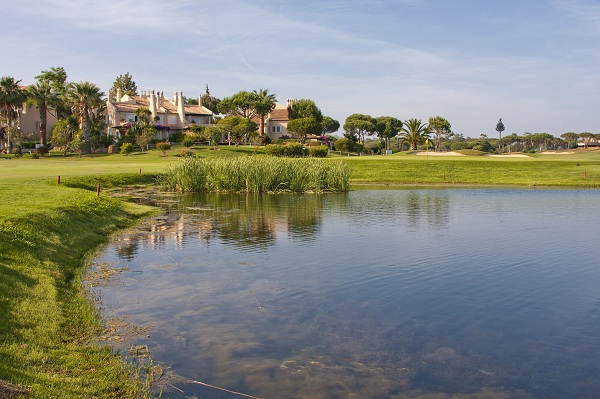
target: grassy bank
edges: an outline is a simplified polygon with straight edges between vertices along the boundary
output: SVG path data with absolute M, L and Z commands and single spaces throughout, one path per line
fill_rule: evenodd
M 0 396 L 26 391 L 31 398 L 132 398 L 145 396 L 145 388 L 131 378 L 130 371 L 110 349 L 97 346 L 96 338 L 101 328 L 94 305 L 83 290 L 81 282 L 87 259 L 99 246 L 107 242 L 112 232 L 133 224 L 140 218 L 155 211 L 151 208 L 136 206 L 105 196 L 96 197 L 94 192 L 59 185 L 47 179 L 31 178 L 27 179 L 3 179 L 0 183 L 0 321 Z

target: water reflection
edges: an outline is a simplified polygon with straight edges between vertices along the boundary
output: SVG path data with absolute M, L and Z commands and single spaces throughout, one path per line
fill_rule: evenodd
M 436 231 L 446 228 L 449 222 L 450 199 L 444 191 L 413 191 L 400 198 L 389 191 L 382 191 L 376 203 L 365 201 L 361 197 L 350 198 L 347 193 L 319 195 L 285 195 L 205 194 L 184 194 L 175 201 L 171 199 L 161 202 L 166 211 L 166 216 L 149 221 L 143 234 L 124 235 L 117 242 L 118 254 L 125 260 L 131 260 L 137 253 L 140 240 L 148 248 L 156 249 L 164 246 L 167 240 L 172 239 L 180 249 L 188 240 L 197 240 L 207 245 L 213 240 L 221 240 L 234 246 L 248 250 L 265 250 L 276 243 L 278 235 L 285 234 L 300 246 L 318 239 L 322 228 L 323 208 L 330 207 L 342 213 L 356 215 L 354 223 L 365 226 L 393 221 L 400 224 L 407 224 L 413 230 L 419 229 L 422 224 Z
M 149 337 L 138 340 L 151 348 L 156 360 L 170 364 L 177 375 L 265 398 L 541 398 L 594 397 L 600 390 L 600 363 L 600 271 L 597 266 L 597 250 L 588 242 L 600 233 L 599 218 L 588 210 L 600 207 L 599 191 L 474 190 L 352 192 L 340 195 L 304 196 L 188 195 L 178 202 L 166 202 L 167 213 L 142 229 L 123 236 L 98 260 L 124 270 L 113 287 L 102 287 L 105 308 L 117 316 L 127 315 L 137 324 L 154 326 Z M 180 379 L 169 397 L 233 397 Z

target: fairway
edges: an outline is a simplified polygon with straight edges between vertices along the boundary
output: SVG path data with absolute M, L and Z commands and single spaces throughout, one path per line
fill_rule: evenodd
M 342 159 L 352 167 L 351 184 L 362 184 L 414 185 L 419 184 L 494 185 L 545 186 L 600 187 L 600 150 L 577 150 L 570 154 L 538 153 L 519 158 L 476 156 L 417 156 L 405 153 L 398 153 L 391 156 L 359 156 L 349 157 L 331 156 L 330 159 Z M 56 153 L 49 157 L 37 159 L 26 156 L 22 158 L 0 157 L 0 175 L 3 181 L 7 179 L 52 178 L 74 176 L 97 176 L 109 174 L 155 174 L 163 172 L 168 164 L 176 162 L 180 159 L 180 148 L 173 149 L 165 156 L 159 151 L 136 152 L 128 156 L 118 154 L 110 155 L 105 154 L 80 157 L 72 155 L 65 157 Z M 235 146 L 226 146 L 215 150 L 208 147 L 192 147 L 193 154 L 205 158 L 213 158 L 257 155 L 262 153 L 262 147 Z

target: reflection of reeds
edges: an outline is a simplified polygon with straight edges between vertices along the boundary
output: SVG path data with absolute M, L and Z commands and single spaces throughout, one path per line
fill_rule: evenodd
M 248 157 L 211 159 L 195 158 L 183 158 L 178 162 L 169 166 L 160 178 L 161 184 L 171 191 L 192 192 L 211 191 L 220 192 L 252 192 L 256 193 L 279 192 L 311 192 L 320 193 L 324 192 L 345 191 L 349 189 L 350 168 L 347 164 L 337 161 L 318 159 L 295 159 L 254 156 Z

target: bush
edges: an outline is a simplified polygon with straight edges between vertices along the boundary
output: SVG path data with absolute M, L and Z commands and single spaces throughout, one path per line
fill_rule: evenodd
M 192 146 L 193 145 L 193 141 L 190 137 L 186 137 L 181 140 L 181 145 L 184 147 L 188 148 Z
M 123 143 L 123 145 L 121 147 L 120 153 L 123 155 L 128 155 L 133 152 L 133 144 L 131 143 Z
M 290 157 L 297 158 L 305 156 L 304 152 L 305 150 L 303 145 L 298 143 L 290 143 L 282 145 L 274 144 L 270 144 L 265 147 L 265 154 L 274 156 L 283 157 Z
M 351 152 L 355 150 L 355 143 L 351 140 L 347 138 L 340 138 L 334 142 L 334 148 L 338 151 L 342 151 Z
M 166 153 L 169 149 L 170 151 L 171 145 L 167 142 L 160 142 L 156 143 L 156 148 L 159 150 L 166 156 Z
M 12 152 L 13 155 L 18 158 L 23 156 L 23 153 L 21 147 L 16 147 Z
M 183 147 L 180 153 L 180 156 L 185 157 L 193 157 L 194 155 L 193 151 L 190 149 L 186 147 L 184 149 Z
M 44 156 L 48 155 L 49 151 L 47 147 L 45 146 L 40 146 L 34 150 L 34 154 L 36 154 L 39 156 Z
M 450 149 L 454 151 L 456 150 L 471 149 L 471 144 L 467 142 L 461 142 L 463 141 L 459 142 L 455 142 L 451 143 L 450 148 Z
M 308 147 L 308 155 L 309 157 L 320 158 L 324 158 L 328 156 L 328 147 L 323 145 L 318 146 Z

